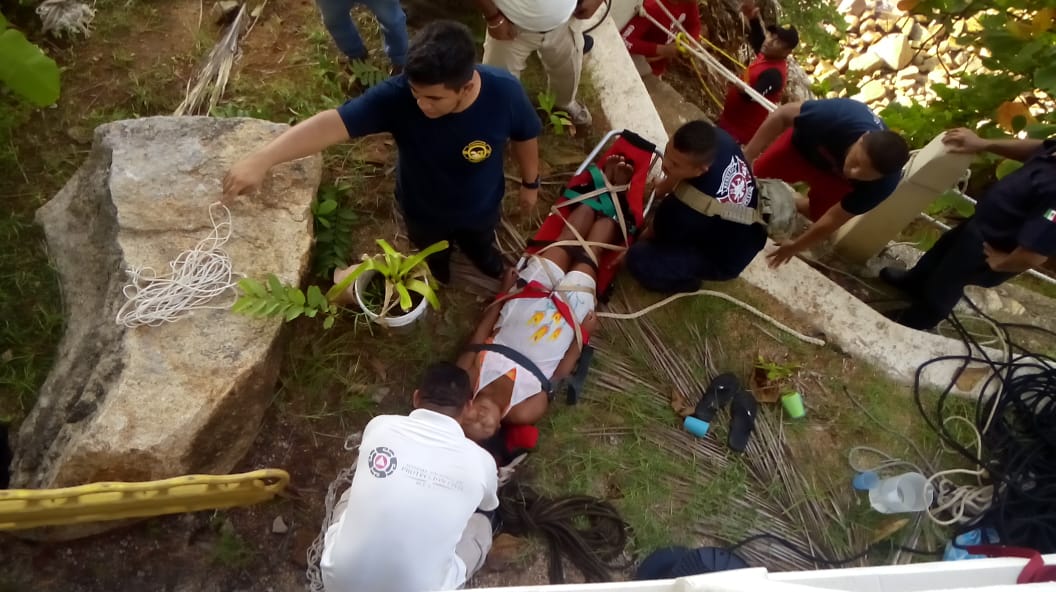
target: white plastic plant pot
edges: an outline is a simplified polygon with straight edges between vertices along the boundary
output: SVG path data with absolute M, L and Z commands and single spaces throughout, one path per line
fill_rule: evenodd
M 398 304 L 392 307 L 387 315 L 383 317 L 368 308 L 364 301 L 363 294 L 367 287 L 378 272 L 371 270 L 363 273 L 357 277 L 353 285 L 356 302 L 360 308 L 373 322 L 396 331 L 409 331 L 417 321 L 424 317 L 429 307 L 428 301 L 424 298 L 408 312 L 402 314 Z

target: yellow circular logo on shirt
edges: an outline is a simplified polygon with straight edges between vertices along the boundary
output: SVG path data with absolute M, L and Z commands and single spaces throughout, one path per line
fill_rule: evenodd
M 466 160 L 472 163 L 479 163 L 487 159 L 492 154 L 492 147 L 485 142 L 480 140 L 476 140 L 471 142 L 463 148 L 462 153 Z

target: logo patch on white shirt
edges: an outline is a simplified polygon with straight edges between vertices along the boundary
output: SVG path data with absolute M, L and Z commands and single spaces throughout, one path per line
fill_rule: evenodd
M 370 453 L 368 459 L 368 464 L 371 472 L 375 477 L 382 478 L 388 477 L 397 469 L 398 463 L 395 453 L 387 447 L 380 446 L 373 449 Z
M 750 169 L 741 158 L 734 156 L 724 171 L 716 197 L 718 201 L 744 206 L 749 206 L 754 189 Z

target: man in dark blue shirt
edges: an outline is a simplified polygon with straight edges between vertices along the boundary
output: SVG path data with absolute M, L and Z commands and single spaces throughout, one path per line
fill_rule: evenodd
M 484 273 L 497 278 L 503 270 L 502 258 L 494 246 L 494 232 L 501 213 L 501 201 L 506 189 L 503 171 L 505 143 L 509 140 L 521 170 L 521 206 L 529 211 L 537 199 L 539 183 L 537 138 L 542 125 L 521 84 L 506 72 L 475 64 L 476 47 L 466 26 L 450 21 L 435 21 L 422 29 L 411 44 L 404 74 L 388 80 L 334 110 L 322 112 L 288 130 L 270 143 L 234 165 L 223 182 L 225 199 L 258 187 L 271 166 L 313 154 L 349 138 L 382 132 L 392 133 L 398 149 L 396 197 L 403 213 L 411 242 L 421 249 L 440 240 L 451 240 Z M 441 282 L 449 281 L 449 250 L 429 258 L 430 269 Z
M 651 223 L 637 243 L 630 248 L 626 257 L 628 270 L 647 289 L 660 292 L 690 292 L 698 289 L 701 281 L 721 281 L 736 278 L 766 244 L 766 230 L 756 215 L 759 198 L 755 180 L 737 142 L 726 132 L 704 121 L 690 121 L 677 130 L 666 148 L 662 166 L 666 177 L 656 185 L 656 195 L 663 196 Z M 724 218 L 718 212 L 730 209 L 742 209 L 743 217 L 739 222 Z
M 910 307 L 889 313 L 892 320 L 915 329 L 930 329 L 947 317 L 962 296 L 966 285 L 994 287 L 1024 271 L 1043 264 L 1056 252 L 1056 140 L 984 140 L 968 129 L 949 130 L 943 140 L 952 152 L 975 153 L 986 151 L 1024 163 L 1022 167 L 993 184 L 979 202 L 974 215 L 957 227 L 944 234 L 909 272 L 888 267 L 881 271 L 881 279 L 906 292 L 913 303 Z
M 901 136 L 888 130 L 882 121 L 865 104 L 849 99 L 828 99 L 785 104 L 770 114 L 743 151 L 759 179 L 776 178 L 790 183 L 805 182 L 810 186 L 809 198 L 798 200 L 797 208 L 814 222 L 804 233 L 767 255 L 771 267 L 780 266 L 793 256 L 825 239 L 854 216 L 871 210 L 892 193 L 900 181 L 902 168 L 908 159 L 908 146 Z

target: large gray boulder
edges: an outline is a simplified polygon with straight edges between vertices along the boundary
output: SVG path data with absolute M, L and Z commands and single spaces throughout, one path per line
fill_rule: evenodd
M 68 324 L 55 364 L 17 438 L 12 488 L 54 488 L 99 481 L 153 480 L 193 473 L 224 473 L 230 471 L 250 447 L 273 391 L 279 365 L 281 321 L 252 319 L 223 310 L 199 310 L 174 323 L 128 329 L 115 323 L 115 315 L 126 299 L 122 292 L 131 267 L 152 267 L 159 275 L 169 271 L 169 262 L 212 232 L 208 207 L 220 198 L 222 177 L 233 162 L 282 132 L 288 126 L 257 120 L 196 117 L 159 117 L 115 122 L 97 128 L 90 156 L 63 189 L 37 212 L 37 220 L 45 229 L 50 255 L 60 275 Z M 312 239 L 311 204 L 321 176 L 321 158 L 315 156 L 274 168 L 257 195 L 241 197 L 231 208 L 233 235 L 224 248 L 230 254 L 235 272 L 259 278 L 272 271 L 285 281 L 299 282 L 307 267 Z

